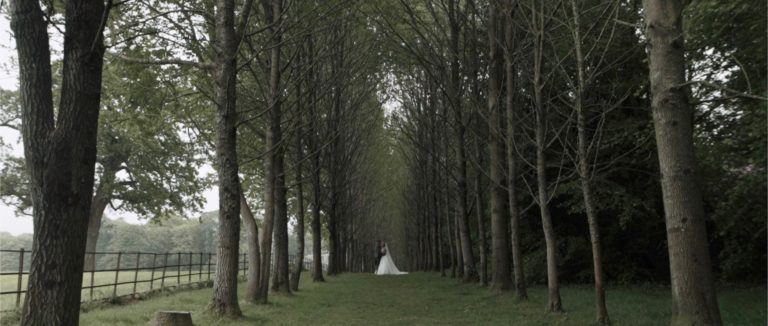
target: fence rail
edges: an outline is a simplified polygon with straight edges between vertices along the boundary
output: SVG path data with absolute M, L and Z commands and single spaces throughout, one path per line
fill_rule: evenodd
M 150 252 L 88 252 L 85 256 L 94 262 L 93 268 L 86 266 L 84 271 L 81 297 L 83 302 L 141 294 L 157 290 L 211 281 L 211 275 L 215 274 L 216 258 L 215 253 L 197 252 L 154 253 Z M 19 307 L 25 294 L 29 272 L 30 251 L 23 249 L 17 250 L 0 250 L 1 261 L 0 266 L 0 311 L 6 311 Z M 248 265 L 246 253 L 239 255 L 238 268 L 238 275 L 247 276 Z M 292 270 L 295 263 L 295 255 L 289 255 L 289 265 Z M 311 268 L 311 260 L 303 260 L 304 270 Z M 6 268 L 17 263 L 11 271 Z M 13 256 L 19 257 L 13 260 Z

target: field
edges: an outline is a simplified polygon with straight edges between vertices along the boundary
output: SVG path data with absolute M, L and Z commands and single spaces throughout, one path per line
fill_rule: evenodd
M 191 311 L 195 325 L 243 325 L 266 324 L 301 325 L 355 325 L 362 324 L 375 325 L 444 324 L 461 325 L 473 324 L 494 325 L 593 325 L 593 292 L 589 286 L 568 286 L 561 289 L 565 311 L 561 314 L 545 314 L 546 290 L 543 286 L 530 288 L 530 301 L 518 303 L 513 294 L 492 294 L 474 284 L 465 284 L 430 273 L 414 273 L 406 276 L 380 277 L 367 274 L 349 274 L 327 278 L 327 283 L 312 283 L 306 274 L 302 276 L 301 291 L 289 296 L 272 295 L 268 305 L 255 305 L 240 301 L 244 316 L 239 320 L 217 319 L 204 312 L 211 293 L 210 289 L 189 290 L 138 301 L 130 304 L 92 309 L 81 314 L 81 325 L 145 325 L 157 310 Z M 660 287 L 647 288 L 611 288 L 607 289 L 608 307 L 614 325 L 667 325 L 670 317 L 670 294 L 668 289 Z M 733 289 L 720 291 L 719 299 L 725 325 L 766 325 L 766 288 L 759 287 L 747 289 Z M 243 293 L 244 283 L 240 284 L 239 294 Z

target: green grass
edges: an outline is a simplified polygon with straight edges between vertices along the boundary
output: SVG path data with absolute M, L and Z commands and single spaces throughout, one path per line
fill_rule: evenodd
M 377 277 L 369 274 L 347 274 L 337 277 L 328 277 L 326 283 L 312 283 L 304 274 L 299 292 L 289 296 L 271 296 L 269 305 L 258 305 L 240 302 L 245 317 L 238 320 L 217 319 L 203 312 L 211 294 L 211 289 L 191 290 L 125 305 L 92 310 L 81 315 L 81 325 L 129 325 L 146 324 L 157 310 L 174 310 L 191 311 L 195 325 L 238 325 L 271 324 L 298 325 L 306 324 L 347 325 L 371 325 L 444 324 L 463 325 L 469 324 L 522 325 L 591 325 L 594 317 L 592 288 L 587 286 L 570 286 L 562 289 L 562 297 L 566 314 L 545 314 L 546 289 L 542 287 L 530 288 L 530 301 L 518 303 L 513 294 L 494 295 L 474 284 L 464 284 L 429 273 L 415 273 L 410 275 Z M 607 290 L 608 308 L 615 325 L 668 325 L 670 314 L 670 294 L 668 289 L 658 287 L 650 289 L 630 288 L 611 288 Z M 719 297 L 725 325 L 766 325 L 766 296 L 764 287 L 722 291 Z M 239 290 L 242 296 L 244 283 Z
M 18 284 L 18 275 L 4 275 L 0 277 L 0 292 L 11 291 L 16 291 Z M 152 273 L 149 271 L 139 271 L 137 280 L 136 291 L 138 293 L 147 292 L 150 288 L 150 282 L 140 282 L 152 279 Z M 115 283 L 115 272 L 95 272 L 93 279 L 94 286 L 109 284 Z M 94 287 L 92 299 L 97 300 L 104 299 L 112 297 L 113 291 L 113 286 Z M 0 311 L 7 311 L 15 308 L 16 298 L 15 294 L 0 295 Z M 177 285 L 177 269 L 170 269 L 166 272 L 165 287 Z M 118 283 L 134 281 L 135 271 L 121 271 L 118 275 Z M 117 296 L 132 294 L 134 289 L 133 284 L 123 284 L 117 286 Z M 155 289 L 159 288 L 161 284 L 160 278 L 162 274 L 162 269 L 157 269 L 154 275 L 155 280 L 152 286 Z M 91 300 L 91 293 L 90 289 L 83 289 L 81 295 L 82 301 L 87 301 Z M 189 276 L 184 276 L 188 271 L 181 270 L 180 284 L 190 283 Z M 91 282 L 91 273 L 84 273 L 83 282 L 83 286 L 90 286 Z M 22 279 L 22 290 L 26 290 L 28 275 L 24 275 Z M 197 275 L 193 275 L 191 279 L 194 283 L 201 278 Z M 207 275 L 205 270 L 201 280 L 207 280 Z M 200 271 L 194 269 L 191 273 L 195 274 Z M 24 294 L 22 294 L 21 300 L 23 303 Z
M 376 276 L 369 274 L 347 274 L 337 277 L 328 277 L 326 283 L 311 283 L 307 274 L 302 276 L 301 291 L 289 296 L 271 295 L 269 304 L 261 306 L 240 301 L 244 316 L 239 320 L 219 319 L 204 312 L 211 294 L 211 288 L 181 291 L 119 306 L 103 306 L 81 313 L 81 325 L 146 325 L 157 310 L 172 310 L 191 311 L 195 325 L 240 325 L 267 324 L 290 325 L 476 325 L 592 325 L 594 320 L 593 293 L 590 286 L 567 286 L 562 289 L 562 298 L 566 313 L 550 314 L 544 312 L 546 300 L 546 287 L 534 287 L 530 289 L 530 301 L 518 303 L 513 294 L 492 294 L 474 284 L 465 284 L 430 273 L 414 273 L 403 276 Z M 669 323 L 671 302 L 669 288 L 637 288 L 608 288 L 607 295 L 609 312 L 615 325 L 665 325 Z M 724 290 L 718 295 L 725 325 L 766 325 L 766 287 Z M 245 283 L 240 283 L 239 293 L 242 298 Z

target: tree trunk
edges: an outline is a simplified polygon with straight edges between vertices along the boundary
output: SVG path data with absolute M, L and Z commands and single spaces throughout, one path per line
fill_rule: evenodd
M 435 227 L 435 249 L 436 257 L 435 266 L 436 270 L 440 272 L 441 276 L 445 277 L 445 270 L 443 254 L 442 218 L 440 202 L 441 198 L 438 187 L 439 187 L 441 182 L 439 172 L 440 171 L 438 159 L 433 158 L 432 175 L 432 184 L 433 188 L 431 192 L 433 207 L 433 211 Z M 436 133 L 438 128 L 436 118 L 433 122 L 433 135 L 431 143 L 433 149 L 437 149 L 438 147 Z
M 327 270 L 327 276 L 335 276 L 338 272 L 337 262 L 338 258 L 338 249 L 339 245 L 338 240 L 338 233 L 336 225 L 336 199 L 334 195 L 335 191 L 335 187 L 331 187 L 330 194 L 331 192 L 331 208 L 328 215 L 328 228 L 329 256 Z M 330 174 L 330 183 L 334 183 L 334 174 Z
M 342 160 L 342 145 L 340 141 L 340 135 L 333 135 L 330 146 L 329 178 L 330 187 L 329 191 L 330 197 L 330 208 L 328 216 L 329 246 L 329 263 L 327 269 L 327 275 L 331 275 L 335 276 L 341 272 L 341 265 L 342 247 L 340 234 L 341 230 L 340 225 L 343 214 L 341 204 L 343 188 L 341 182 L 342 172 L 341 167 L 344 162 Z M 331 74 L 335 79 L 335 85 L 332 92 L 332 102 L 331 113 L 329 121 L 329 129 L 337 133 L 342 133 L 340 126 L 342 103 L 342 72 L 344 61 L 343 26 L 334 25 L 333 34 L 333 46 L 338 47 L 331 65 Z
M 682 24 L 682 13 L 687 1 L 677 0 L 644 0 L 645 29 L 648 39 L 649 61 L 649 71 L 652 99 L 652 109 L 661 176 L 663 199 L 665 211 L 672 291 L 672 325 L 722 325 L 715 289 L 708 245 L 702 196 L 698 187 L 697 169 L 693 143 L 693 115 L 691 106 L 688 101 L 689 89 L 685 84 L 686 64 L 684 54 L 684 42 Z
M 456 250 L 456 261 L 457 277 L 464 279 L 464 267 L 463 265 L 464 261 L 459 228 L 458 224 L 459 224 L 458 212 L 454 211 L 454 234 L 455 240 L 454 240 L 456 247 L 455 252 Z
M 458 255 L 456 250 L 458 247 L 455 242 L 454 234 L 455 218 L 451 218 L 451 214 L 450 210 L 447 205 L 444 211 L 444 213 L 447 231 L 448 244 L 451 261 L 451 271 L 450 278 L 456 278 L 457 276 Z M 448 189 L 446 186 L 446 198 L 445 200 L 446 204 L 450 202 L 448 193 Z M 445 185 L 447 186 L 448 182 L 448 178 L 445 178 Z
M 89 215 L 89 221 L 87 231 L 87 235 L 85 261 L 85 271 L 96 271 L 96 257 L 97 243 L 102 222 L 103 214 L 110 201 L 108 196 L 105 192 L 103 186 L 100 184 L 97 188 L 96 193 L 93 198 Z
M 507 182 L 508 188 L 511 237 L 511 245 L 514 275 L 514 284 L 518 300 L 528 300 L 524 271 L 522 251 L 520 247 L 520 230 L 519 221 L 520 215 L 517 197 L 516 183 L 517 179 L 517 159 L 515 147 L 515 133 L 516 127 L 514 95 L 516 91 L 515 86 L 515 80 L 514 59 L 512 54 L 515 48 L 514 35 L 514 26 L 513 22 L 515 4 L 514 0 L 507 0 L 505 30 L 505 44 L 506 48 L 505 57 L 505 70 L 507 82 L 506 104 L 507 122 L 507 157 L 508 169 L 507 174 L 508 178 Z
M 171 311 L 157 311 L 154 316 L 150 323 L 151 326 L 193 326 L 191 312 Z
M 269 282 L 271 269 L 272 245 L 275 210 L 275 175 L 273 155 L 269 154 L 266 159 L 264 168 L 265 172 L 264 201 L 265 209 L 260 248 L 261 248 L 261 270 L 259 274 L 259 284 L 257 296 L 254 301 L 261 303 L 266 303 L 268 299 Z M 270 149 L 274 148 L 276 144 L 272 128 L 267 128 L 265 143 L 266 148 Z
M 489 60 L 488 69 L 489 73 L 488 88 L 488 116 L 490 164 L 491 202 L 492 256 L 492 280 L 491 291 L 508 291 L 511 287 L 509 254 L 508 225 L 508 213 L 506 203 L 508 199 L 504 184 L 504 153 L 503 122 L 499 100 L 501 96 L 502 60 L 500 46 L 498 15 L 499 9 L 493 0 L 489 8 L 488 30 L 489 44 Z
M 450 101 L 454 111 L 456 159 L 457 198 L 456 202 L 458 214 L 457 221 L 460 240 L 461 254 L 463 261 L 463 281 L 472 282 L 478 279 L 472 248 L 467 209 L 467 179 L 465 135 L 465 127 L 460 96 L 461 83 L 460 79 L 459 46 L 459 39 L 460 25 L 458 19 L 459 15 L 456 11 L 456 0 L 450 0 L 448 13 L 450 24 L 450 42 L 452 59 L 450 66 Z
M 465 29 L 465 37 L 471 43 L 468 43 L 468 66 L 471 91 L 471 96 L 473 100 L 474 117 L 478 122 L 479 127 L 485 127 L 484 122 L 484 115 L 482 112 L 482 100 L 481 88 L 479 79 L 480 69 L 480 55 L 479 40 L 475 37 L 479 32 L 476 22 L 479 16 L 474 1 L 470 0 L 465 3 L 465 12 L 468 16 L 468 20 L 469 28 Z M 479 254 L 479 279 L 482 287 L 488 286 L 488 249 L 485 218 L 485 200 L 483 195 L 482 180 L 482 170 L 484 159 L 481 143 L 477 132 L 473 138 L 476 162 L 474 186 L 475 200 Z
M 34 230 L 29 278 L 20 325 L 77 325 L 79 321 L 79 307 L 83 274 L 86 231 L 93 192 L 97 134 L 103 60 L 103 34 L 100 28 L 102 17 L 108 17 L 103 1 L 66 1 L 63 73 L 60 103 L 55 120 L 54 114 L 50 57 L 47 23 L 38 1 L 15 0 L 10 2 L 11 27 L 17 43 L 23 144 L 32 197 Z
M 536 167 L 537 176 L 538 198 L 537 202 L 539 207 L 546 247 L 548 291 L 548 298 L 547 312 L 563 312 L 559 288 L 559 283 L 557 267 L 557 243 L 551 219 L 550 211 L 548 206 L 549 202 L 548 181 L 546 173 L 546 159 L 545 152 L 547 144 L 545 135 L 547 117 L 542 92 L 543 85 L 542 78 L 543 53 L 544 49 L 544 32 L 545 24 L 543 1 L 541 11 L 535 14 L 537 30 L 534 48 L 534 78 L 533 82 L 534 92 L 535 119 Z
M 312 159 L 312 190 L 313 194 L 312 199 L 312 221 L 311 221 L 313 248 L 313 260 L 312 277 L 314 282 L 324 282 L 322 260 L 322 250 L 321 243 L 322 239 L 321 228 L 321 222 L 320 205 L 321 201 L 320 168 L 320 156 L 319 149 L 314 145 L 312 145 L 313 150 Z M 314 126 L 314 122 L 310 122 L 310 126 Z M 316 137 L 313 130 L 313 137 Z M 312 144 L 317 144 L 314 140 Z
M 455 219 L 451 218 L 451 197 L 450 176 L 450 172 L 446 170 L 443 173 L 442 181 L 444 206 L 443 204 L 444 227 L 446 230 L 447 243 L 449 250 L 451 270 L 450 277 L 455 279 L 457 275 L 456 271 L 458 258 L 456 251 L 457 245 L 455 244 L 454 233 Z M 449 147 L 447 137 L 442 137 L 441 141 L 442 151 L 446 156 L 445 161 L 447 166 L 450 166 Z M 444 119 L 442 122 L 443 127 L 447 128 L 449 124 L 447 120 L 448 113 L 447 106 L 443 104 L 443 115 Z
M 481 286 L 488 286 L 488 263 L 487 245 L 485 219 L 485 203 L 483 195 L 482 182 L 482 172 L 480 167 L 477 166 L 475 176 L 475 189 L 476 213 L 478 229 L 477 231 L 478 235 L 479 258 L 480 260 L 479 275 Z M 475 153 L 479 165 L 482 163 L 482 152 L 480 148 L 480 144 L 479 137 L 474 137 Z
M 216 32 L 218 53 L 216 58 L 215 79 L 215 94 L 217 106 L 217 141 L 216 152 L 219 178 L 218 182 L 219 192 L 219 228 L 216 270 L 213 286 L 213 293 L 208 309 L 214 314 L 235 317 L 241 315 L 237 295 L 237 278 L 239 262 L 240 210 L 241 197 L 240 192 L 239 171 L 236 148 L 236 126 L 237 122 L 236 99 L 236 57 L 238 42 L 234 27 L 235 0 L 218 0 L 216 10 Z
M 248 254 L 248 274 L 246 287 L 245 300 L 249 302 L 256 302 L 258 298 L 259 283 L 261 268 L 261 256 L 259 244 L 258 230 L 258 226 L 251 210 L 248 204 L 244 194 L 241 189 L 240 200 L 240 213 L 247 232 Z
M 303 134 L 301 126 L 303 122 L 299 121 L 296 139 L 297 150 L 296 165 L 296 174 L 295 178 L 297 183 L 296 195 L 297 197 L 297 215 L 296 234 L 298 245 L 294 267 L 290 282 L 291 290 L 297 291 L 301 273 L 303 269 L 303 260 L 305 248 L 305 230 L 304 226 L 305 220 L 304 197 L 302 172 L 303 152 L 303 144 L 302 140 Z M 303 114 L 301 102 L 301 88 L 299 84 L 298 91 L 298 110 L 300 115 Z
M 315 92 L 316 84 L 314 65 L 314 36 L 310 33 L 307 37 L 307 60 L 308 68 L 307 75 L 309 87 L 307 89 L 310 109 L 310 114 L 308 144 L 311 157 L 312 209 L 312 217 L 311 226 L 313 246 L 313 265 L 311 270 L 313 282 L 324 282 L 322 265 L 321 202 L 321 187 L 320 178 L 321 170 L 320 159 L 323 152 L 318 145 L 318 129 L 317 122 L 318 118 Z
M 544 150 L 545 143 L 544 136 L 544 132 L 543 117 L 537 116 L 536 139 L 537 146 L 536 153 L 537 158 L 536 163 L 537 169 L 538 197 L 537 201 L 539 205 L 543 231 L 545 236 L 547 266 L 548 288 L 549 299 L 547 311 L 552 312 L 562 312 L 562 306 L 559 291 L 559 284 L 557 268 L 557 256 L 556 239 L 554 233 L 554 228 L 551 221 L 551 217 L 548 205 L 549 196 L 547 189 L 546 164 Z M 539 115 L 543 114 L 541 110 Z
M 583 101 L 586 88 L 584 58 L 581 45 L 582 41 L 580 29 L 580 14 L 576 0 L 570 0 L 573 17 L 573 34 L 576 59 L 577 87 L 574 106 L 577 113 L 577 143 L 578 171 L 582 189 L 584 204 L 588 222 L 592 251 L 596 301 L 596 318 L 598 323 L 602 325 L 610 325 L 605 299 L 605 295 L 601 257 L 601 249 L 599 229 L 597 219 L 597 213 L 592 198 L 591 175 L 588 153 L 588 146 L 586 124 L 586 119 L 583 107 Z
M 446 270 L 445 262 L 444 251 L 444 229 L 443 220 L 440 213 L 441 213 L 440 207 L 438 205 L 437 210 L 437 214 L 438 213 L 436 221 L 437 223 L 438 245 L 438 257 L 439 259 L 438 264 L 441 278 L 446 276 L 445 268 Z M 439 193 L 436 191 L 435 196 Z M 438 200 L 438 197 L 435 198 Z
M 275 269 L 272 281 L 272 288 L 273 292 L 288 294 L 290 291 L 289 282 L 287 212 L 284 159 L 285 147 L 283 143 L 281 122 L 282 118 L 280 95 L 281 61 L 280 62 L 282 35 L 280 24 L 282 14 L 281 7 L 282 0 L 263 1 L 266 18 L 271 26 L 270 80 L 269 89 L 269 131 L 272 143 L 268 145 L 269 155 L 273 176 L 273 230 L 275 257 Z M 268 282 L 269 273 L 267 272 L 264 287 Z M 267 253 L 267 246 L 263 250 Z

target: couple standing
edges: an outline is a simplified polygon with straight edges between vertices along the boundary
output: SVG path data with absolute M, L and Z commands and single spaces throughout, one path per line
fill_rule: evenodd
M 406 272 L 401 272 L 396 266 L 393 260 L 388 247 L 386 243 L 379 239 L 377 244 L 378 260 L 378 266 L 375 272 L 375 275 L 396 275 L 409 274 Z

